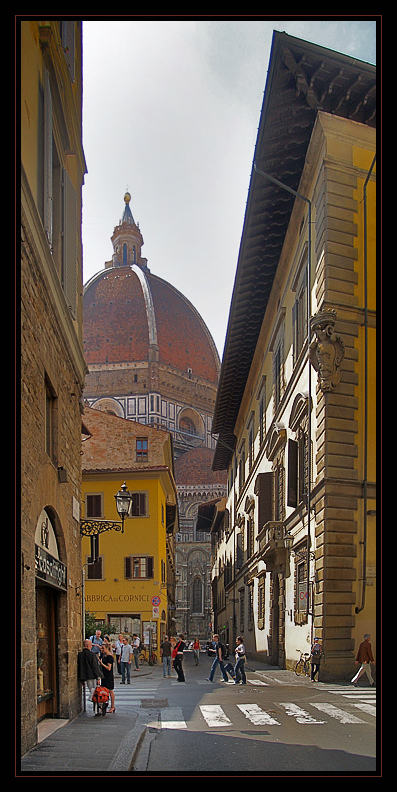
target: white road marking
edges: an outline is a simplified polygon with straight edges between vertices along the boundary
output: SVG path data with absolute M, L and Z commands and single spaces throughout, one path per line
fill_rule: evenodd
M 237 706 L 250 721 L 255 725 L 281 725 L 280 723 L 265 711 L 260 708 L 257 704 L 238 704 Z
M 376 707 L 373 705 L 369 703 L 363 702 L 355 702 L 354 705 L 355 707 L 360 709 L 368 714 L 372 715 L 372 716 L 376 717 Z
M 311 716 L 305 711 L 296 705 L 292 703 L 282 703 L 279 705 L 285 708 L 287 715 L 295 717 L 298 723 L 305 724 L 322 724 L 326 722 L 317 720 Z
M 257 680 L 247 679 L 248 683 L 252 684 L 250 685 L 261 686 L 268 686 L 268 683 L 266 683 L 260 680 Z
M 182 709 L 178 707 L 170 708 L 165 709 L 161 709 L 160 713 L 160 717 L 161 727 L 165 729 L 184 729 L 188 727 L 185 721 L 183 716 Z
M 202 707 L 200 704 L 200 709 L 205 720 L 210 727 L 218 727 L 231 726 L 232 724 L 228 717 L 225 714 L 221 706 L 215 705 L 207 706 L 203 705 Z
M 340 720 L 341 723 L 366 723 L 362 720 L 353 715 L 346 712 L 338 708 L 331 704 L 325 703 L 312 703 L 311 706 L 312 706 L 336 719 Z

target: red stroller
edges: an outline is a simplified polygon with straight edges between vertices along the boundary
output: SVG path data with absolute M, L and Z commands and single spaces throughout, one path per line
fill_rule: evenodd
M 106 712 L 109 702 L 110 695 L 109 690 L 105 687 L 101 686 L 97 686 L 93 694 L 92 699 L 95 715 L 100 715 L 105 716 Z

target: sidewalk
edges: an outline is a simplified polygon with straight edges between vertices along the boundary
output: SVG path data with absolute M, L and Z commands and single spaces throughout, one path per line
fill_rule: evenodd
M 129 772 L 137 749 L 145 733 L 146 728 L 138 709 L 132 709 L 127 713 L 107 713 L 105 717 L 94 715 L 89 704 L 86 712 L 82 712 L 72 721 L 53 721 L 55 731 L 53 731 L 21 758 L 20 770 L 16 770 L 16 777 L 22 777 L 26 775 L 54 775 L 59 776 L 71 774 L 91 775 L 112 773 L 116 774 Z M 142 668 L 139 677 L 153 675 L 157 669 L 160 673 L 161 666 Z M 47 720 L 44 728 L 52 728 Z

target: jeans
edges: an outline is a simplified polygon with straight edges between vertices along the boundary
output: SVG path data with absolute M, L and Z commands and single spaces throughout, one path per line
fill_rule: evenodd
M 210 681 L 213 681 L 214 676 L 217 665 L 219 664 L 224 681 L 228 681 L 227 675 L 225 671 L 223 663 L 219 658 L 220 657 L 215 657 L 215 658 L 212 664 L 210 673 L 209 678 Z
M 240 658 L 236 663 L 234 670 L 235 674 L 235 683 L 239 683 L 240 679 L 242 679 L 242 683 L 246 685 L 245 665 L 245 658 Z
M 163 677 L 170 676 L 171 676 L 171 656 L 163 656 Z
M 125 662 L 121 661 L 121 669 L 122 683 L 125 683 L 125 675 L 127 675 L 127 683 L 130 683 L 130 662 Z
M 231 662 L 228 662 L 224 663 L 224 670 L 228 673 L 229 673 L 232 678 L 235 679 L 235 674 L 234 667 Z
M 134 648 L 133 651 L 135 662 L 135 668 L 138 669 L 139 669 L 139 655 L 140 649 L 138 648 Z

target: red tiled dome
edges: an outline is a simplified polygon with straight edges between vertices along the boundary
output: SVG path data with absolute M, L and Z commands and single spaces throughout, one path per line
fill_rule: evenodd
M 129 363 L 149 360 L 149 350 L 158 350 L 159 362 L 185 372 L 190 369 L 193 377 L 199 377 L 213 383 L 217 383 L 219 372 L 219 357 L 208 328 L 192 304 L 172 285 L 136 264 L 125 266 L 116 266 L 105 269 L 91 279 L 85 287 L 84 300 L 84 344 L 85 358 L 88 365 L 111 363 Z
M 178 485 L 194 485 L 200 482 L 205 482 L 209 485 L 214 484 L 225 484 L 227 476 L 226 471 L 212 471 L 212 464 L 214 451 L 208 448 L 202 446 L 190 450 L 181 455 L 175 462 L 175 478 Z

